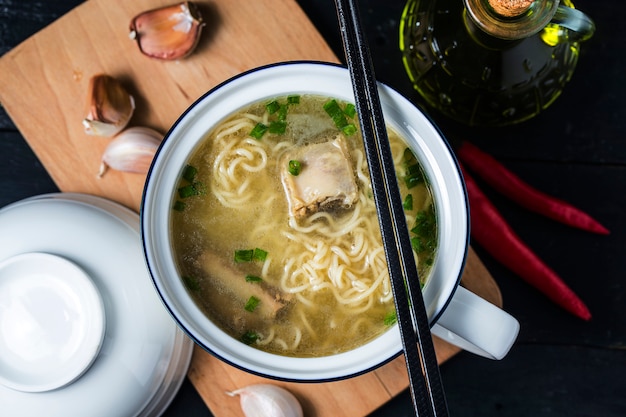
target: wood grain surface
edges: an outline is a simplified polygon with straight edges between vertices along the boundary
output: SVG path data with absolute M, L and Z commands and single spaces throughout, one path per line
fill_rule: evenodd
M 85 103 L 89 78 L 97 73 L 105 73 L 120 79 L 136 99 L 137 109 L 129 126 L 148 126 L 164 133 L 193 101 L 217 84 L 243 71 L 262 65 L 281 61 L 302 60 L 339 61 L 296 3 L 290 0 L 260 1 L 228 0 L 199 3 L 207 24 L 196 52 L 184 61 L 164 62 L 145 57 L 128 37 L 128 23 L 133 16 L 145 10 L 168 4 L 168 0 L 138 0 L 132 2 L 89 0 L 4 55 L 0 60 L 0 101 L 60 189 L 65 192 L 80 192 L 103 196 L 138 211 L 146 175 L 110 171 L 101 179 L 97 178 L 101 155 L 110 139 L 87 136 L 80 122 L 85 115 Z M 378 370 L 345 381 L 320 384 L 286 384 L 302 401 L 309 416 L 359 416 L 368 414 L 407 387 L 408 383 L 403 358 L 399 357 Z M 189 377 L 206 403 L 217 416 L 241 413 L 237 401 L 224 393 L 263 379 L 232 368 L 196 347 Z M 499 288 L 471 249 L 463 281 L 465 286 L 498 305 L 502 305 Z M 435 339 L 439 363 L 457 353 L 459 349 Z M 263 27 L 273 29 L 260 31 L 259 26 L 249 22 L 262 22 Z

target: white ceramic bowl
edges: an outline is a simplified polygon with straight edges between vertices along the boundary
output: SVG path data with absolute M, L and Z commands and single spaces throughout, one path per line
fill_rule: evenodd
M 173 399 L 186 375 L 192 355 L 193 343 L 179 328 L 166 311 L 155 291 L 145 265 L 139 231 L 139 215 L 114 202 L 90 195 L 57 193 L 34 197 L 14 203 L 0 210 L 0 354 L 0 402 L 3 416 L 98 417 L 118 416 L 122 417 L 157 416 L 162 414 Z
M 208 319 L 189 296 L 174 265 L 168 227 L 172 197 L 185 162 L 202 138 L 219 122 L 233 112 L 254 102 L 279 96 L 310 93 L 354 102 L 354 96 L 347 69 L 333 64 L 310 62 L 290 62 L 277 64 L 252 70 L 228 80 L 207 93 L 194 103 L 178 120 L 168 133 L 153 162 L 145 187 L 141 213 L 142 236 L 146 259 L 155 284 L 164 302 L 180 325 L 198 344 L 219 358 L 241 369 L 270 378 L 299 381 L 324 381 L 340 379 L 359 374 L 375 368 L 391 360 L 401 352 L 402 347 L 398 328 L 394 327 L 381 336 L 361 347 L 345 353 L 317 358 L 293 358 L 263 352 L 239 342 L 224 332 Z M 448 145 L 439 132 L 421 111 L 398 93 L 384 85 L 380 85 L 380 95 L 386 122 L 405 138 L 425 169 L 433 187 L 439 227 L 438 253 L 428 282 L 423 291 L 428 317 L 434 322 L 447 305 L 460 279 L 468 246 L 468 212 L 464 186 L 455 160 Z

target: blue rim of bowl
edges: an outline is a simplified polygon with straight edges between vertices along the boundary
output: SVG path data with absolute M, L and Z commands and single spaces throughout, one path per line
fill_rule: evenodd
M 238 79 L 257 72 L 277 67 L 306 64 L 311 65 L 320 65 L 348 70 L 346 65 L 330 62 L 311 60 L 295 60 L 278 62 L 260 66 L 247 70 L 231 77 L 214 86 L 188 106 L 172 125 L 164 137 L 156 152 L 147 174 L 143 189 L 140 210 L 140 232 L 146 264 L 156 290 L 163 304 L 182 331 L 200 347 L 216 358 L 238 369 L 251 374 L 270 379 L 279 381 L 303 383 L 319 383 L 339 381 L 359 376 L 370 372 L 387 364 L 395 359 L 403 353 L 402 349 L 374 365 L 357 372 L 335 377 L 312 379 L 301 379 L 277 376 L 247 368 L 224 357 L 207 346 L 194 335 L 192 331 L 188 329 L 173 310 L 160 290 L 152 267 L 149 262 L 148 250 L 146 246 L 144 212 L 146 197 L 155 164 L 163 148 L 175 129 L 195 107 L 199 105 L 207 96 Z M 454 164 L 456 173 L 459 177 L 465 203 L 465 214 L 467 221 L 466 234 L 464 238 L 465 244 L 465 250 L 461 262 L 458 276 L 456 278 L 454 287 L 438 312 L 433 315 L 430 323 L 431 327 L 437 322 L 451 301 L 461 280 L 467 260 L 470 240 L 469 204 L 465 182 L 456 156 L 447 138 L 429 115 L 417 104 L 409 100 L 422 114 L 436 131 L 446 148 Z M 387 88 L 406 98 L 403 94 L 385 84 L 381 83 Z

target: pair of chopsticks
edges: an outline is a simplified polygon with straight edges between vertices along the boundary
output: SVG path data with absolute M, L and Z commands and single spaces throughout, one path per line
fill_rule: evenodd
M 449 415 L 431 335 L 429 322 L 425 308 L 414 258 L 385 124 L 369 49 L 361 28 L 359 11 L 355 0 L 335 0 L 346 57 L 354 91 L 357 110 L 361 127 L 380 227 L 392 285 L 398 322 L 402 340 L 414 408 L 417 416 L 441 417 Z

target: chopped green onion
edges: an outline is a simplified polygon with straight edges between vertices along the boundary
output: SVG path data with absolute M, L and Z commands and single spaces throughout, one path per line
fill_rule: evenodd
M 199 192 L 193 184 L 189 184 L 179 188 L 178 191 L 180 197 L 183 198 L 187 198 L 193 196 L 199 195 Z
M 425 246 L 422 241 L 421 238 L 417 237 L 414 237 L 410 239 L 411 241 L 411 245 L 414 251 L 418 253 L 424 250 L 425 248 Z
M 432 240 L 425 240 L 422 238 L 418 237 L 415 237 L 411 238 L 411 243 L 412 247 L 416 253 L 418 253 L 427 250 L 434 250 L 436 247 L 436 241 Z M 432 259 L 431 262 L 432 264 Z
M 342 129 L 348 125 L 348 123 L 346 119 L 342 114 L 334 116 L 333 119 L 333 120 L 335 124 L 338 129 Z
M 259 339 L 259 335 L 256 332 L 252 331 L 248 331 L 241 336 L 241 341 L 246 344 L 250 345 L 254 343 Z
M 356 114 L 356 108 L 354 104 L 351 103 L 347 103 L 343 111 L 348 117 L 353 118 Z
M 290 160 L 288 164 L 288 170 L 290 174 L 294 176 L 298 176 L 300 174 L 302 166 L 301 165 L 300 161 L 296 160 Z
M 174 204 L 172 208 L 173 208 L 173 210 L 181 212 L 186 208 L 186 204 L 183 202 L 179 200 L 177 200 Z
M 433 236 L 436 230 L 436 226 L 435 222 L 434 213 L 429 210 L 428 212 L 424 211 L 420 211 L 416 216 L 416 220 L 415 225 L 410 231 L 421 237 L 429 238 Z
M 260 140 L 265 133 L 267 131 L 268 127 L 262 123 L 257 123 L 250 133 L 251 134 L 249 135 L 258 140 Z
M 406 148 L 403 155 L 404 159 L 403 164 L 405 168 L 404 180 L 406 185 L 409 189 L 425 181 L 425 179 L 420 166 L 415 156 L 412 151 L 408 148 Z
M 200 285 L 198 281 L 195 277 L 187 276 L 183 276 L 182 278 L 183 282 L 187 288 L 191 291 L 196 291 L 200 290 Z
M 421 168 L 419 164 L 417 163 L 414 164 L 406 167 L 406 174 L 409 175 L 417 175 L 421 174 Z
M 332 99 L 324 104 L 323 107 L 327 114 L 331 117 L 335 124 L 337 128 L 342 129 L 348 124 L 347 120 L 342 110 L 336 100 Z
M 261 300 L 254 296 L 250 296 L 244 307 L 245 310 L 249 312 L 253 312 L 258 306 Z
M 287 116 L 288 109 L 288 105 L 284 104 L 282 105 L 281 105 L 278 112 L 277 117 L 279 121 L 285 121 Z
M 410 148 L 405 148 L 403 156 L 405 166 L 411 165 L 416 163 L 417 159 L 413 153 Z
M 205 185 L 201 182 L 193 182 L 195 183 L 183 186 L 178 189 L 179 196 L 182 198 L 188 198 L 188 197 L 200 195 L 205 193 Z
M 254 252 L 254 250 L 250 249 L 248 250 L 236 250 L 234 254 L 234 261 L 237 263 L 247 262 L 251 262 L 253 258 Z
M 341 130 L 346 136 L 351 136 L 357 132 L 357 128 L 355 124 L 347 122 L 346 115 L 351 118 L 356 114 L 356 110 L 353 104 L 347 104 L 343 110 L 341 108 L 339 104 L 336 100 L 332 99 L 325 103 L 323 107 L 326 112 L 331 117 L 337 128 Z
M 357 131 L 357 129 L 355 125 L 351 123 L 348 124 L 342 128 L 341 127 L 342 133 L 343 133 L 347 136 L 349 136 L 354 135 Z
M 383 318 L 384 325 L 389 326 L 390 326 L 396 323 L 397 321 L 397 316 L 395 311 L 392 311 L 385 315 L 384 320 Z
M 270 124 L 269 129 L 270 133 L 277 134 L 284 134 L 286 130 L 287 124 L 284 120 L 280 120 L 276 121 L 272 121 Z
M 198 171 L 195 167 L 190 165 L 186 165 L 184 169 L 181 177 L 189 182 L 193 182 Z
M 405 210 L 409 211 L 413 210 L 413 198 L 412 194 L 408 194 L 405 198 L 403 204 L 404 211 Z
M 279 102 L 275 100 L 271 102 L 266 104 L 266 109 L 269 114 L 273 114 L 277 111 L 279 110 L 280 106 Z
M 251 275 L 246 275 L 245 280 L 247 281 L 245 282 L 250 282 L 254 283 L 258 282 L 262 282 L 263 280 L 262 278 L 257 276 Z
M 248 262 L 257 261 L 265 261 L 267 257 L 268 252 L 259 248 L 251 249 L 235 250 L 234 259 L 236 263 Z
M 405 173 L 404 180 L 406 185 L 409 189 L 419 184 L 424 182 L 424 178 L 419 164 L 415 164 L 407 167 Z
M 287 98 L 287 99 L 288 104 L 299 104 L 300 102 L 300 96 L 298 95 L 289 95 Z
M 324 109 L 331 118 L 336 114 L 339 113 L 343 113 L 339 105 L 335 99 L 332 99 L 324 103 L 323 107 Z
M 267 257 L 268 253 L 268 252 L 259 248 L 255 248 L 253 251 L 253 260 L 258 261 L 265 261 Z
M 436 232 L 436 220 L 432 204 L 428 210 L 418 212 L 415 219 L 415 224 L 411 230 L 416 236 L 411 239 L 411 243 L 415 252 L 420 252 L 428 249 L 433 250 L 437 247 Z

